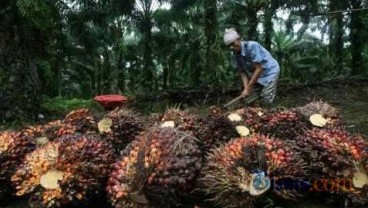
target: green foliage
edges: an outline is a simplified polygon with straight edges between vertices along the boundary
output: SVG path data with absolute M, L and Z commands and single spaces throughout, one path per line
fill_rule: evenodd
M 38 0 L 16 0 L 16 4 L 21 15 L 30 22 L 33 27 L 43 30 L 48 30 L 52 28 L 54 22 L 52 22 L 53 14 L 52 1 Z
M 368 53 L 366 36 L 368 15 L 365 11 L 341 12 L 333 12 L 351 8 L 356 9 L 366 8 L 366 1 L 329 1 L 253 0 L 219 1 L 199 0 L 138 0 L 102 0 L 98 1 L 82 0 L 2 0 L 0 7 L 0 84 L 0 93 L 5 97 L 4 102 L 0 102 L 0 118 L 6 114 L 13 118 L 25 117 L 31 121 L 39 110 L 39 98 L 43 96 L 54 97 L 76 97 L 88 99 L 97 94 L 108 93 L 133 93 L 144 92 L 149 93 L 177 88 L 220 87 L 226 88 L 236 85 L 238 78 L 228 59 L 229 49 L 223 45 L 222 37 L 224 29 L 228 27 L 235 27 L 244 39 L 264 40 L 264 44 L 279 61 L 282 71 L 281 78 L 296 82 L 308 82 L 355 74 L 364 76 L 368 74 L 367 67 Z M 322 37 L 314 37 L 310 34 L 317 31 Z M 32 112 L 27 115 L 22 112 Z
M 73 110 L 80 108 L 85 108 L 100 112 L 104 109 L 95 101 L 91 99 L 89 100 L 80 99 L 76 98 L 71 99 L 60 97 L 56 97 L 54 98 L 49 98 L 45 99 L 41 106 L 45 111 L 50 113 L 55 116 L 62 115 L 66 115 L 64 114 L 68 113 Z

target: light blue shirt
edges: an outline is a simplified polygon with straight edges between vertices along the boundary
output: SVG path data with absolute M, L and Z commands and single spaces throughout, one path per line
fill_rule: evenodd
M 242 46 L 241 53 L 235 55 L 235 59 L 237 68 L 244 69 L 246 73 L 250 78 L 253 72 L 251 66 L 255 63 L 260 63 L 263 69 L 263 72 L 256 82 L 263 86 L 267 86 L 273 81 L 277 80 L 279 76 L 280 70 L 279 64 L 265 48 L 255 41 L 242 41 L 241 44 Z

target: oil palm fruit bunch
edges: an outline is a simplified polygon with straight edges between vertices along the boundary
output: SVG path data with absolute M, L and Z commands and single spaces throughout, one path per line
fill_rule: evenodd
M 341 178 L 351 176 L 354 172 L 354 166 L 353 162 L 360 157 L 360 155 L 364 148 L 364 144 L 359 141 L 353 141 L 351 136 L 345 131 L 340 129 L 321 129 L 315 128 L 306 131 L 305 133 L 301 135 L 295 140 L 304 158 L 308 159 L 310 169 L 312 178 L 320 178 L 321 175 L 332 178 L 341 177 Z
M 290 110 L 282 110 L 280 111 L 276 110 L 268 113 L 261 116 L 261 120 L 257 127 L 256 132 L 263 134 L 270 135 L 277 138 L 285 140 L 295 140 L 298 135 L 304 133 L 302 132 L 308 128 L 308 124 L 305 122 L 300 114 L 294 111 Z
M 163 114 L 160 119 L 161 123 L 160 123 L 162 127 L 174 127 L 181 131 L 185 131 L 189 133 L 193 133 L 196 132 L 199 127 L 198 123 L 198 117 L 194 114 L 190 112 L 188 111 L 190 110 L 182 110 L 178 108 L 173 107 L 166 110 Z
M 135 139 L 135 137 L 145 129 L 146 124 L 143 118 L 137 113 L 131 110 L 124 108 L 117 108 L 110 112 L 103 118 L 98 122 L 98 128 L 100 133 L 103 138 L 113 144 L 113 147 L 118 151 L 122 150 L 131 142 Z
M 25 128 L 21 131 L 22 135 L 36 141 L 37 146 L 38 145 L 43 145 L 47 143 L 49 141 L 51 141 L 57 138 L 59 130 L 62 126 L 62 121 L 60 120 L 55 120 L 42 125 L 29 126 Z
M 24 156 L 28 153 L 32 152 L 36 148 L 35 142 L 28 137 L 23 136 L 21 132 L 10 131 L 0 132 L 0 201 L 3 202 L 7 199 L 12 192 L 10 181 L 11 176 L 15 172 L 17 167 L 22 163 Z
M 236 114 L 240 115 L 243 121 L 244 125 L 248 127 L 251 132 L 256 132 L 256 131 L 259 127 L 260 122 L 261 124 L 261 118 L 269 112 L 269 110 L 258 107 L 244 107 L 246 108 L 242 108 L 235 111 L 235 115 Z
M 16 189 L 16 196 L 32 195 L 31 206 L 36 207 L 64 207 L 84 205 L 94 197 L 98 196 L 105 186 L 108 174 L 111 169 L 111 165 L 114 160 L 114 155 L 111 149 L 111 145 L 103 141 L 92 140 L 88 136 L 76 135 L 70 135 L 58 139 L 38 148 L 31 153 L 27 154 L 21 166 L 19 166 L 11 178 L 12 183 Z M 34 204 L 37 200 L 41 204 Z
M 179 207 L 182 198 L 185 198 L 190 191 L 194 188 L 196 176 L 201 166 L 201 154 L 194 137 L 187 133 L 172 128 L 166 127 L 159 128 L 155 127 L 148 130 L 131 143 L 124 150 L 121 159 L 115 164 L 108 183 L 107 190 L 109 198 L 113 206 L 119 208 L 171 207 Z
M 277 187 L 280 189 L 271 189 L 275 179 L 284 180 L 295 180 L 305 177 L 306 171 L 305 163 L 296 151 L 293 151 L 293 146 L 281 140 L 273 139 L 263 135 L 253 134 L 253 135 L 232 140 L 222 145 L 218 148 L 214 148 L 208 156 L 207 162 L 204 166 L 198 179 L 199 187 L 213 204 L 223 208 L 248 207 L 255 207 L 257 203 L 262 201 L 263 197 L 269 195 L 275 196 L 287 199 L 296 199 L 299 195 L 299 191 L 290 189 L 282 189 L 282 187 Z
M 341 125 L 341 122 L 339 110 L 328 103 L 320 100 L 321 101 L 314 101 L 307 104 L 303 106 L 295 108 L 295 110 L 299 113 L 303 115 L 304 119 L 310 122 L 314 125 L 320 127 L 335 127 Z
M 67 114 L 64 119 L 63 119 L 61 128 L 58 131 L 58 136 L 62 136 L 70 134 L 80 133 L 83 134 L 94 133 L 98 132 L 96 118 L 93 114 L 93 112 L 88 109 L 82 108 L 80 109 L 74 110 Z
M 308 131 L 297 140 L 299 144 L 300 150 L 305 158 L 309 158 L 308 163 L 310 170 L 312 180 L 317 179 L 326 178 L 333 182 L 334 187 L 328 186 L 332 190 L 323 190 L 338 196 L 345 195 L 355 204 L 360 204 L 367 203 L 368 189 L 368 170 L 366 164 L 367 158 L 367 141 L 360 135 L 351 135 L 347 132 L 341 129 L 319 129 L 315 128 Z M 320 182 L 320 189 L 322 186 Z
M 204 117 L 198 118 L 198 123 L 197 125 L 201 128 L 197 128 L 194 133 L 195 137 L 199 139 L 200 145 L 204 151 L 208 151 L 211 147 L 216 146 L 231 139 L 239 136 L 231 121 L 226 117 L 225 113 L 220 110 L 222 109 L 216 108 L 211 108 L 209 114 Z
M 357 148 L 350 148 L 350 152 L 351 151 L 355 159 L 354 163 L 355 167 L 355 171 L 354 175 L 352 179 L 352 183 L 355 191 L 348 192 L 348 196 L 351 200 L 353 205 L 360 205 L 368 203 L 368 149 L 367 138 L 365 138 L 361 135 L 358 134 L 353 137 L 351 141 L 354 144 L 350 145 Z
M 59 129 L 62 127 L 62 120 L 53 120 L 55 121 L 51 121 L 43 125 L 43 136 L 47 138 L 47 139 L 51 141 L 55 140 L 58 136 Z

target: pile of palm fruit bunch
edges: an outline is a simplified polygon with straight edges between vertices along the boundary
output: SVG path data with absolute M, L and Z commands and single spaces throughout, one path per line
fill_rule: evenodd
M 122 153 L 122 157 L 115 163 L 108 183 L 107 190 L 110 201 L 113 206 L 119 208 L 169 207 L 181 207 L 189 196 L 191 191 L 195 186 L 196 177 L 201 166 L 202 154 L 196 142 L 196 138 L 186 132 L 170 127 L 152 127 L 134 140 Z
M 86 135 L 70 135 L 59 138 L 45 145 L 26 155 L 22 163 L 17 169 L 11 178 L 12 185 L 16 188 L 16 196 L 22 196 L 31 195 L 30 206 L 35 207 L 61 207 L 82 206 L 87 204 L 95 198 L 103 194 L 103 190 L 107 180 L 107 176 L 111 169 L 111 165 L 114 161 L 115 157 L 114 153 L 110 144 L 104 141 L 98 141 L 91 139 Z
M 296 199 L 300 195 L 297 190 L 290 190 L 282 189 L 280 190 L 272 189 L 273 181 L 278 178 L 296 181 L 302 179 L 306 176 L 306 167 L 304 161 L 291 145 L 281 140 L 274 139 L 263 135 L 255 134 L 250 136 L 234 139 L 212 150 L 207 157 L 207 162 L 204 166 L 198 179 L 200 188 L 206 195 L 209 201 L 213 203 L 211 207 L 216 206 L 225 208 L 242 207 L 260 207 L 260 203 L 268 196 L 280 197 L 286 199 Z
M 136 112 L 125 108 L 116 108 L 105 115 L 98 123 L 98 127 L 101 137 L 106 140 L 113 144 L 113 146 L 118 152 L 123 150 L 128 144 L 134 140 L 134 138 L 146 128 L 148 122 L 144 121 L 146 120 Z
M 250 107 L 237 110 L 236 112 L 229 115 L 229 119 L 233 121 L 238 123 L 238 125 L 242 124 L 249 129 L 249 133 L 257 133 L 271 136 L 277 138 L 285 140 L 295 140 L 296 136 L 302 133 L 310 125 L 302 119 L 302 115 L 297 112 L 296 111 L 282 108 L 280 109 L 264 109 L 257 107 Z
M 12 175 L 15 171 L 18 166 L 22 163 L 24 156 L 28 153 L 32 152 L 36 146 L 35 142 L 28 137 L 23 136 L 21 132 L 10 131 L 0 132 L 0 200 L 3 204 L 6 199 L 10 197 L 13 191 L 11 186 L 10 179 Z
M 249 107 L 237 110 L 235 114 L 240 116 L 245 126 L 249 128 L 250 132 L 263 134 L 286 140 L 294 140 L 298 135 L 303 134 L 303 132 L 314 127 L 333 128 L 340 127 L 341 123 L 337 109 L 325 102 L 321 101 L 313 101 L 304 106 L 288 109 L 283 108 L 269 109 L 264 109 L 257 107 Z M 233 114 L 232 118 L 237 118 Z

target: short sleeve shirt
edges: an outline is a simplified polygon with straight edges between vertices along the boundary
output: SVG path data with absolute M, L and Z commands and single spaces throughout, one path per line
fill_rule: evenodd
M 274 80 L 278 79 L 280 71 L 280 68 L 278 63 L 267 50 L 256 41 L 241 41 L 242 48 L 240 54 L 235 54 L 235 59 L 237 68 L 244 69 L 247 75 L 251 76 L 253 72 L 252 65 L 256 63 L 260 63 L 263 69 L 263 73 L 262 73 L 257 81 L 260 85 L 267 86 Z

